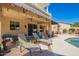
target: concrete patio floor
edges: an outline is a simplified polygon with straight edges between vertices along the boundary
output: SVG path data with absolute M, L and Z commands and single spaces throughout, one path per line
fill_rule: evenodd
M 39 51 L 33 52 L 32 51 L 32 55 L 30 55 L 28 50 L 27 49 L 22 51 L 21 53 L 19 48 L 12 48 L 10 53 L 5 54 L 5 56 L 62 56 L 62 55 L 49 51 L 45 48 L 48 48 L 44 46 L 44 48 L 43 46 L 44 50 L 43 48 L 41 54 Z M 45 51 L 45 49 L 46 49 L 46 50 Z
M 70 44 L 65 41 L 64 40 L 68 38 L 74 37 L 78 37 L 78 36 L 66 34 L 60 34 L 62 35 L 58 35 L 58 37 L 52 38 L 53 42 L 53 46 L 52 49 L 53 47 L 53 52 L 63 55 L 68 56 L 79 56 L 79 48 L 74 46 Z
M 79 48 L 74 46 L 70 44 L 65 41 L 64 40 L 71 37 L 78 37 L 78 36 L 66 34 L 61 34 L 57 36 L 52 38 L 51 39 L 53 43 L 51 46 L 51 51 L 49 51 L 48 47 L 44 45 L 40 44 L 40 45 L 42 49 L 42 53 L 40 53 L 37 51 L 38 52 L 34 52 L 33 51 L 32 56 L 79 56 Z M 30 56 L 29 53 L 29 51 L 27 50 L 25 50 L 21 53 L 19 48 L 12 48 L 11 52 L 4 55 L 7 56 Z

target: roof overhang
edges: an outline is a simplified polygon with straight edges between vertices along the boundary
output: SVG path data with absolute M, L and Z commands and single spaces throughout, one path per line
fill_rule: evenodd
M 24 8 L 25 9 L 30 10 L 30 11 L 39 15 L 45 18 L 50 19 L 51 19 L 50 15 L 48 14 L 44 11 L 35 7 L 35 6 L 30 3 L 13 3 L 16 5 Z

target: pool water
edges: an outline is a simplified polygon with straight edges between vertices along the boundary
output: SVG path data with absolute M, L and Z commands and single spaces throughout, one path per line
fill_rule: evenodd
M 77 47 L 79 47 L 79 38 L 67 38 L 69 39 L 65 39 L 65 41 Z

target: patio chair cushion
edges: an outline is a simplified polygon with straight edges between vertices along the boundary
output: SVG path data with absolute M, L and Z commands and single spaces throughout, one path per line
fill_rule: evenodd
M 24 47 L 27 48 L 38 47 L 37 45 L 30 42 L 25 41 L 20 38 L 21 37 L 18 37 L 19 39 L 20 44 Z
M 22 40 L 27 41 L 26 38 L 27 37 L 23 34 L 19 34 L 18 37 L 20 37 Z
M 38 47 L 39 47 L 38 44 L 30 43 L 32 42 L 27 42 L 27 41 L 24 35 L 22 34 L 18 37 L 20 44 L 21 42 L 22 46 L 24 46 L 26 48 Z M 22 36 L 21 37 L 21 35 L 22 35 Z
M 23 47 L 29 51 L 30 55 L 32 55 L 32 52 L 40 50 L 41 53 L 41 48 L 38 44 L 34 44 L 30 42 L 28 42 L 25 40 L 24 39 L 26 38 L 22 39 L 23 37 L 22 38 L 23 34 L 20 38 L 20 36 L 18 37 L 20 44 L 21 47 Z
M 40 39 L 38 35 L 35 33 L 33 33 L 34 38 L 37 40 L 39 40 Z
M 40 38 L 41 40 L 42 36 L 42 33 L 41 32 L 37 32 L 37 34 Z
M 36 33 L 33 33 L 34 36 L 37 41 L 37 42 L 44 43 L 46 45 L 51 45 L 52 43 L 52 41 L 51 40 L 41 39 L 39 37 Z

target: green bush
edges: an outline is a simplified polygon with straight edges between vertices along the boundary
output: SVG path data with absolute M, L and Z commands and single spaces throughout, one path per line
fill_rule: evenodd
M 67 33 L 67 29 L 63 29 L 63 33 Z
M 74 33 L 75 31 L 75 29 L 69 29 L 70 34 L 71 33 Z

